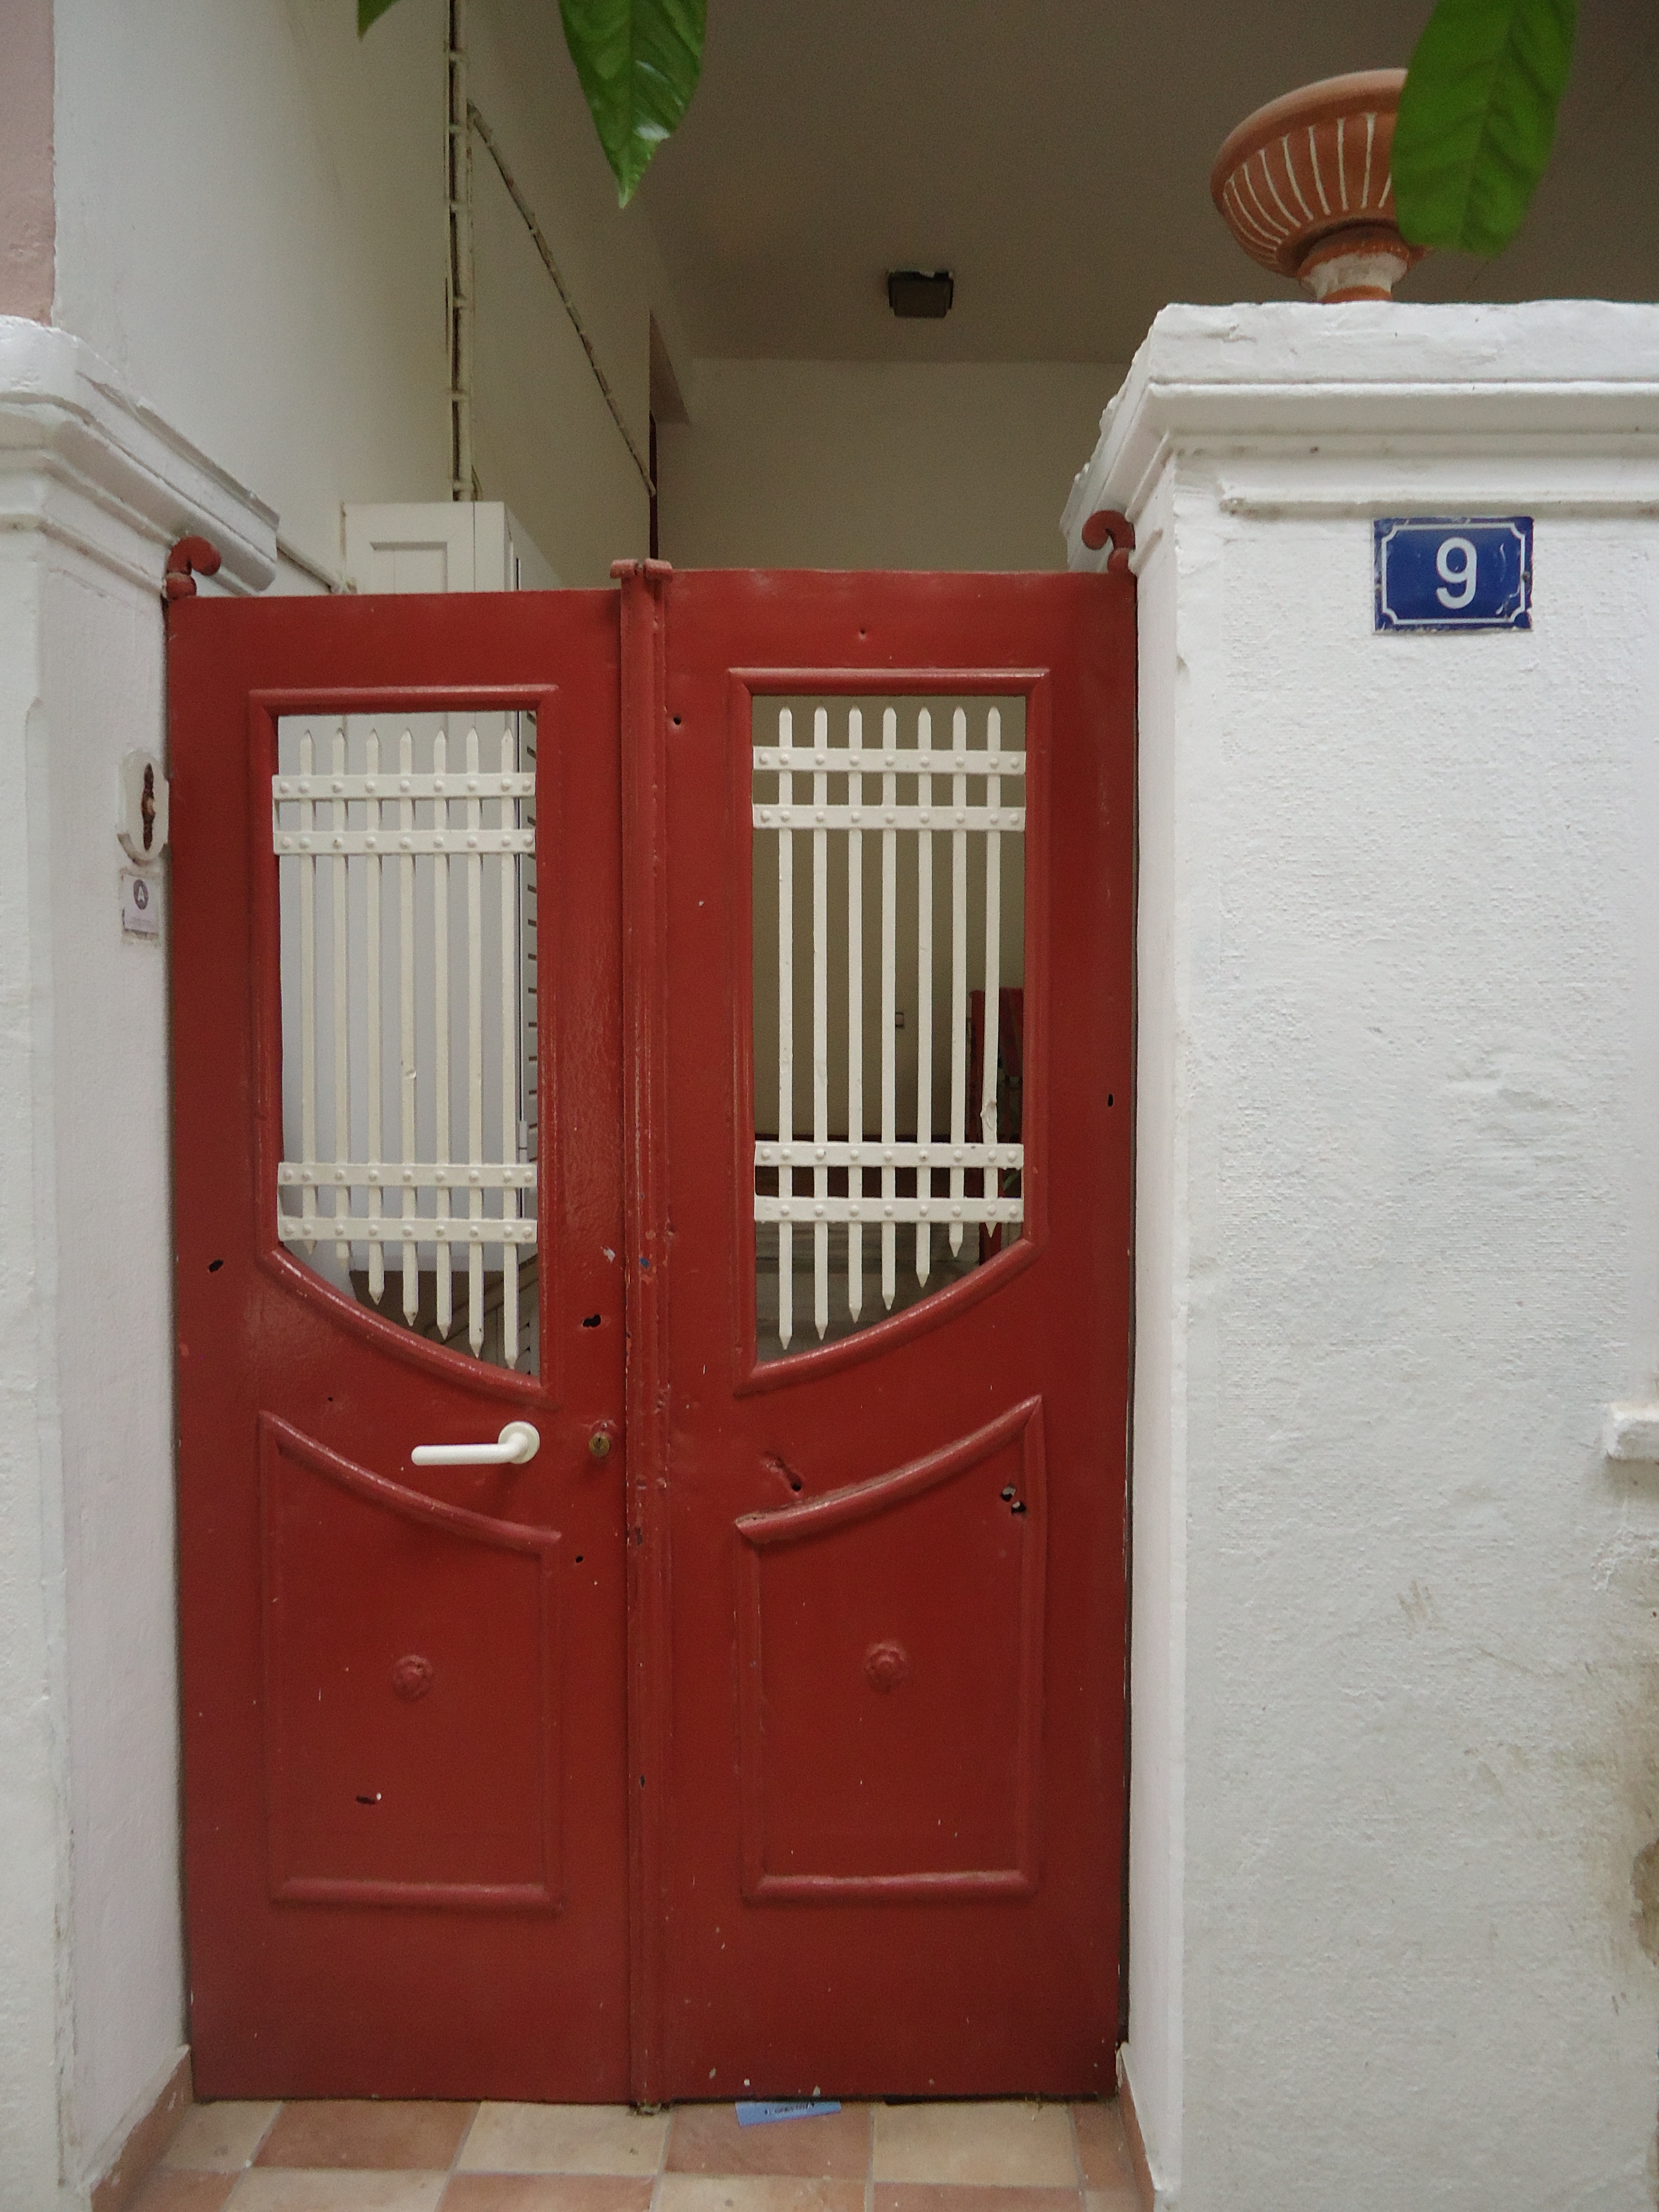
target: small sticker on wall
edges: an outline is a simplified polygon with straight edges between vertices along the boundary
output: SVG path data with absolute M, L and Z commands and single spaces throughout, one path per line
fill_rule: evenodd
M 159 939 L 161 933 L 161 887 L 159 877 L 155 872 L 137 869 L 122 870 L 120 878 L 121 919 L 124 933 L 137 938 Z

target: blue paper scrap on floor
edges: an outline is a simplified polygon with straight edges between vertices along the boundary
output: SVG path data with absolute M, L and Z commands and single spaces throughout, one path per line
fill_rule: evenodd
M 1379 632 L 1527 629 L 1531 627 L 1533 520 L 1530 516 L 1382 517 L 1373 520 L 1375 628 Z
M 817 2114 L 836 2113 L 842 2109 L 838 2100 L 738 2100 L 735 2107 L 739 2125 L 748 2126 Z

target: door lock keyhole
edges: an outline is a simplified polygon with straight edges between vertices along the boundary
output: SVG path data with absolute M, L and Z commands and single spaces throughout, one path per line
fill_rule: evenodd
M 614 1433 L 611 1425 L 606 1422 L 596 1425 L 591 1432 L 588 1442 L 588 1449 L 591 1457 L 596 1462 L 602 1462 L 609 1456 L 613 1447 Z

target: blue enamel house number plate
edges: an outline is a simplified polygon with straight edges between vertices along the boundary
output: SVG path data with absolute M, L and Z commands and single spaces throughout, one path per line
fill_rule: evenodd
M 1527 629 L 1530 628 L 1533 521 L 1530 516 L 1490 517 L 1378 518 L 1374 520 L 1375 625 L 1376 631 L 1449 631 L 1475 629 Z

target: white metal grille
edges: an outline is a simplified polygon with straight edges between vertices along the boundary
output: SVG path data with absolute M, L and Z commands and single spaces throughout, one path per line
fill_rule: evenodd
M 1017 1237 L 1023 1217 L 1024 1145 L 998 1127 L 1000 991 L 1023 981 L 1024 700 L 889 700 L 757 701 L 754 768 L 757 1285 L 762 1356 L 787 1350 L 796 1332 L 797 1228 L 810 1232 L 811 1322 L 819 1340 L 871 1322 L 979 1261 L 982 1232 Z M 980 1095 L 969 1100 L 970 1000 L 981 1010 Z M 866 1231 L 878 1248 L 881 1310 L 866 1312 Z M 775 1079 L 775 1132 L 765 1130 L 769 1079 Z M 832 1302 L 832 1273 L 843 1278 L 844 1298 Z M 776 1307 L 769 1303 L 775 1237 Z M 877 1097 L 866 1096 L 866 1066 L 876 1077 Z M 874 963 L 866 963 L 866 934 L 876 939 Z
M 276 1194 L 278 1237 L 338 1285 L 382 1305 L 390 1259 L 404 1322 L 445 1342 L 459 1339 L 455 1275 L 465 1282 L 465 1340 L 473 1353 L 509 1366 L 536 1363 L 537 1124 L 535 1102 L 534 723 L 528 714 L 398 721 L 284 720 L 273 785 L 273 847 L 280 866 L 285 1136 Z

